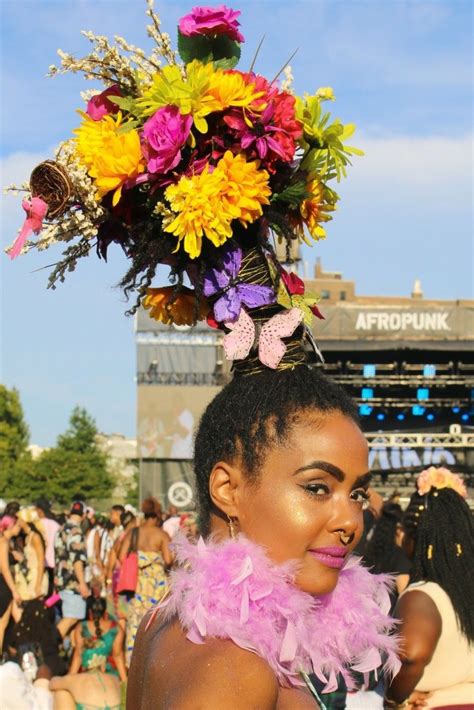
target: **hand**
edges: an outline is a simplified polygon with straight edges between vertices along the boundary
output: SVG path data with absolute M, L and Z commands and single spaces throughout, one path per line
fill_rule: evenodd
M 40 583 L 40 585 L 35 587 L 34 592 L 34 598 L 39 598 L 43 596 L 42 594 L 41 585 Z
M 13 598 L 13 600 L 17 606 L 21 606 L 22 602 L 22 599 L 20 595 L 16 589 L 15 590 L 12 594 Z
M 433 695 L 429 692 L 413 691 L 407 700 L 408 706 L 408 710 L 415 710 L 418 708 L 425 707 L 427 699 Z
M 84 583 L 80 584 L 79 585 L 79 592 L 83 599 L 87 599 L 90 595 L 90 590 L 88 586 Z

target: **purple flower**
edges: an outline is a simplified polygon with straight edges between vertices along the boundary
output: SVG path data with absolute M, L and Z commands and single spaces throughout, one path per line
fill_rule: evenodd
M 242 150 L 254 149 L 259 158 L 263 161 L 267 156 L 269 150 L 284 160 L 288 159 L 282 147 L 274 138 L 271 134 L 285 133 L 284 130 L 272 124 L 275 108 L 273 102 L 270 102 L 261 115 L 255 118 L 252 127 L 249 126 L 240 112 L 234 112 L 224 117 L 224 122 L 232 129 L 236 131 L 240 138 L 240 142 Z
M 225 35 L 230 39 L 240 43 L 244 42 L 244 38 L 238 29 L 240 24 L 237 19 L 241 13 L 228 8 L 224 4 L 217 7 L 194 7 L 190 13 L 179 20 L 179 30 L 183 35 L 190 36 L 202 35 L 207 36 L 212 36 Z
M 150 173 L 167 173 L 178 165 L 181 160 L 181 150 L 189 135 L 193 120 L 191 115 L 182 115 L 176 106 L 166 106 L 157 110 L 155 114 L 146 121 L 143 127 L 143 152 L 147 161 L 147 168 Z
M 119 86 L 115 84 L 111 86 L 99 94 L 94 96 L 88 101 L 86 111 L 87 114 L 92 120 L 97 121 L 101 120 L 104 116 L 117 111 L 118 107 L 115 103 L 108 98 L 112 96 L 121 96 L 121 92 Z

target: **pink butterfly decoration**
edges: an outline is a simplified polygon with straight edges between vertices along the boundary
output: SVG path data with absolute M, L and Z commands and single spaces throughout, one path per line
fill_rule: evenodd
M 277 368 L 286 350 L 286 345 L 281 339 L 291 336 L 303 319 L 303 312 L 297 307 L 277 314 L 264 324 L 261 329 L 258 344 L 259 359 L 263 364 L 272 369 Z M 241 360 L 249 355 L 255 340 L 255 324 L 243 307 L 236 321 L 228 321 L 223 324 L 231 331 L 224 338 L 223 344 L 226 358 L 230 360 Z

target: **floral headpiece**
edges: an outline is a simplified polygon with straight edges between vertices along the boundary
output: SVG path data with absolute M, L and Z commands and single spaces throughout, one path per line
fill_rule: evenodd
M 287 274 L 276 259 L 272 238 L 285 243 L 288 259 L 294 243 L 325 238 L 324 223 L 330 221 L 339 196 L 328 184 L 345 176 L 351 155 L 362 152 L 345 144 L 356 128 L 331 119 L 322 104 L 335 98 L 329 86 L 300 98 L 291 90 L 291 69 L 286 65 L 271 81 L 254 71 L 256 56 L 248 70 L 235 70 L 244 38 L 239 29 L 239 12 L 225 7 L 197 7 L 179 21 L 177 53 L 153 9 L 153 0 L 148 0 L 148 35 L 156 43 L 150 55 L 117 36 L 113 46 L 106 37 L 83 33 L 93 46 L 92 52 L 79 60 L 60 50 L 61 67 L 50 66 L 50 75 L 81 72 L 86 79 L 102 81 L 106 89 L 83 93 L 86 105 L 73 136 L 60 144 L 53 160 L 47 160 L 33 170 L 23 207 L 27 215 L 21 231 L 8 251 L 11 259 L 33 247 L 43 250 L 59 242 L 69 244 L 48 279 L 51 289 L 76 267 L 77 260 L 95 251 L 105 261 L 110 243 L 120 244 L 131 264 L 119 283 L 127 296 L 134 292 L 138 298 L 129 313 L 134 313 L 142 302 L 152 317 L 165 323 L 193 324 L 202 318 L 226 331 L 224 342 L 227 358 L 243 361 L 253 350 L 267 367 L 294 366 L 305 337 L 313 343 L 310 329 L 313 316 L 321 317 L 315 295 L 306 293 L 303 282 L 294 274 Z M 172 287 L 151 288 L 158 264 L 169 265 Z M 291 337 L 296 344 L 291 354 Z M 278 84 L 282 72 L 287 78 Z
M 464 498 L 467 498 L 467 489 L 462 479 L 458 474 L 454 474 L 446 468 L 442 467 L 436 467 L 432 466 L 420 473 L 417 479 L 417 485 L 418 493 L 422 496 L 428 494 L 433 489 L 439 490 L 446 488 L 451 488 Z

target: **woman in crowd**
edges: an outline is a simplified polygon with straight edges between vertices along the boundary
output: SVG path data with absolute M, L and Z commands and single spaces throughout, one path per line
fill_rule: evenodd
M 128 596 L 124 594 L 118 594 L 117 589 L 117 585 L 120 573 L 120 566 L 119 555 L 122 544 L 127 533 L 137 526 L 137 520 L 135 514 L 129 510 L 125 510 L 120 515 L 120 523 L 123 529 L 110 552 L 106 576 L 106 581 L 108 592 L 108 598 L 113 604 L 113 614 L 122 624 L 125 629 L 125 621 L 127 617 L 128 601 Z
M 474 692 L 474 532 L 471 512 L 465 500 L 466 491 L 460 478 L 445 469 L 430 468 L 419 475 L 417 491 L 412 496 L 404 518 L 405 532 L 404 544 L 412 560 L 410 584 L 398 601 L 396 615 L 401 621 L 402 668 L 387 692 L 394 708 L 416 690 L 414 697 L 422 697 L 426 692 L 425 703 L 428 708 L 466 710 L 473 707 Z
M 392 593 L 393 603 L 406 587 L 409 581 L 410 561 L 401 546 L 403 538 L 403 531 L 402 522 L 403 512 L 401 507 L 398 503 L 390 502 L 384 505 L 371 537 L 367 545 L 364 557 L 364 562 L 374 574 L 389 573 L 395 575 L 396 587 Z
M 130 551 L 136 551 L 138 562 L 138 577 L 135 593 L 128 605 L 126 639 L 126 652 L 127 666 L 129 666 L 132 652 L 138 627 L 145 613 L 162 599 L 168 589 L 166 573 L 166 568 L 172 564 L 172 558 L 169 548 L 169 537 L 159 526 L 161 522 L 161 507 L 157 500 L 151 497 L 144 500 L 142 507 L 144 521 L 140 527 L 126 533 L 119 554 L 119 560 L 121 564 Z
M 8 515 L 4 514 L 0 519 L 0 652 L 2 652 L 4 636 L 11 614 L 13 602 L 20 603 L 21 598 L 16 586 L 11 570 L 16 561 L 10 550 L 10 542 L 12 538 L 19 534 L 21 528 L 19 520 L 16 516 Z
M 80 623 L 74 632 L 75 648 L 69 674 L 63 677 L 56 677 L 51 680 L 50 688 L 55 694 L 55 707 L 59 710 L 67 710 L 71 708 L 82 710 L 105 708 L 112 710 L 120 708 L 120 681 L 126 681 L 126 672 L 123 653 L 124 635 L 122 628 L 116 623 L 107 618 L 105 599 L 90 597 L 88 601 L 88 618 Z
M 392 623 L 379 606 L 387 610 L 390 604 L 382 582 L 349 556 L 362 533 L 362 512 L 368 501 L 368 446 L 358 425 L 356 409 L 343 390 L 306 366 L 236 377 L 217 396 L 204 412 L 196 438 L 194 462 L 200 511 L 200 530 L 206 539 L 195 546 L 182 538 L 177 544 L 177 559 L 181 566 L 171 573 L 171 592 L 162 612 L 150 616 L 142 626 L 133 658 L 128 687 L 127 708 L 137 710 L 147 708 L 152 698 L 156 709 L 169 707 L 190 708 L 316 708 L 320 706 L 304 687 L 312 670 L 325 683 L 325 692 L 335 691 L 339 672 L 351 683 L 351 670 L 369 672 L 382 664 L 381 652 L 393 668 L 398 666 L 393 654 L 394 640 L 386 635 Z
M 23 518 L 19 517 L 24 540 L 23 545 L 23 559 L 16 565 L 15 572 L 15 583 L 21 598 L 22 602 L 29 601 L 47 594 L 49 581 L 45 565 L 45 542 L 43 537 L 33 522 L 28 522 Z M 14 612 L 17 619 L 21 616 L 21 609 Z

